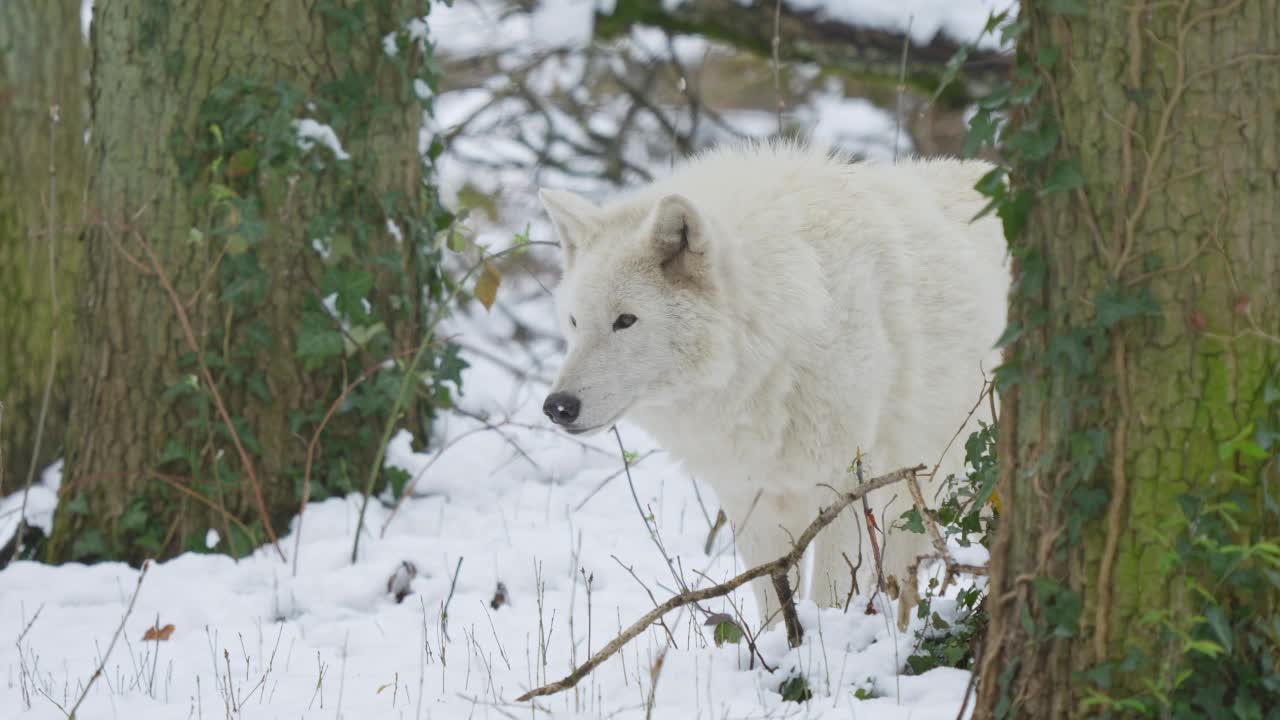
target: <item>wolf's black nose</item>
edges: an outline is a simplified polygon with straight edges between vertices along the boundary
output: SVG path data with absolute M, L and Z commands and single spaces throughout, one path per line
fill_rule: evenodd
M 557 392 L 548 396 L 544 403 L 543 412 L 553 423 L 561 425 L 574 422 L 577 418 L 580 410 L 581 404 L 580 400 L 571 394 L 564 392 Z

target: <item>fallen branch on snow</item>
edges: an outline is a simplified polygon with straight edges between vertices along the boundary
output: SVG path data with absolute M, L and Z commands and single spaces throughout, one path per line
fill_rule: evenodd
M 766 576 L 773 578 L 785 573 L 799 562 L 808 546 L 819 532 L 833 521 L 846 507 L 874 490 L 908 479 L 912 479 L 927 466 L 919 465 L 914 467 L 904 468 L 869 480 L 841 496 L 837 502 L 821 511 L 795 542 L 791 551 L 776 560 L 754 567 L 719 585 L 680 593 L 648 612 L 566 677 L 560 680 L 529 691 L 517 698 L 518 703 L 537 697 L 550 695 L 572 688 L 595 668 L 617 652 L 628 642 L 640 634 L 648 627 L 674 609 L 696 602 L 726 595 L 755 579 Z

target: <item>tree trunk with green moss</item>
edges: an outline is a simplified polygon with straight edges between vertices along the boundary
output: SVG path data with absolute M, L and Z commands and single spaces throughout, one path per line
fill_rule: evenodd
M 0 495 L 22 487 L 31 471 L 37 471 L 59 457 L 68 414 L 68 387 L 71 363 L 74 288 L 79 252 L 78 235 L 85 178 L 84 133 L 87 110 L 88 47 L 80 31 L 79 0 L 48 0 L 44 2 L 0 2 L 0 294 L 0 401 L 6 406 L 0 436 Z M 50 249 L 59 299 L 56 319 L 50 283 Z M 47 385 L 49 395 L 38 452 L 35 444 Z M 50 117 L 56 107 L 57 123 Z
M 1012 114 L 1021 157 L 1035 154 L 1039 137 L 1052 154 L 1039 171 L 1015 161 L 1006 209 L 1018 279 L 1011 297 L 1011 341 L 1002 371 L 998 487 L 1003 511 L 991 558 L 990 623 L 979 664 L 976 718 L 1179 717 L 1275 717 L 1280 701 L 1280 460 L 1280 56 L 1280 4 L 1273 0 L 1154 2 L 1021 3 L 1021 55 L 1036 66 L 1023 80 L 1041 84 L 1034 100 Z M 1019 232 L 1018 209 L 1031 208 Z
M 394 371 L 363 374 L 418 342 L 423 318 L 422 289 L 433 283 L 420 225 L 440 213 L 425 181 L 418 146 L 430 52 L 404 28 L 427 12 L 426 1 L 352 0 L 315 4 L 279 1 L 130 0 L 101 4 L 93 28 L 91 206 L 98 221 L 88 227 L 79 299 L 81 308 L 66 482 L 47 556 L 54 560 L 167 556 L 185 550 L 205 550 L 208 529 L 219 531 L 219 550 L 240 554 L 282 532 L 298 507 L 310 443 L 331 405 L 337 409 L 320 438 L 310 485 L 311 498 L 363 488 L 397 380 Z M 342 145 L 331 149 L 323 138 L 300 142 L 303 119 L 325 123 Z M 415 392 L 406 405 L 411 429 L 421 406 Z M 360 379 L 341 405 L 334 401 Z

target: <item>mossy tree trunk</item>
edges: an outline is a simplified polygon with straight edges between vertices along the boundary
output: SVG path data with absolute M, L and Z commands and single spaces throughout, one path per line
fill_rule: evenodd
M 1013 168 L 1011 188 L 1042 192 L 1012 243 L 1019 278 L 1011 297 L 1011 329 L 1001 402 L 998 488 L 1004 511 L 991 558 L 990 625 L 978 667 L 977 718 L 1174 717 L 1262 717 L 1280 704 L 1280 631 L 1272 622 L 1280 608 L 1280 557 L 1244 552 L 1280 538 L 1280 435 L 1280 115 L 1280 4 L 1273 0 L 1158 2 L 1078 3 L 1082 13 L 1052 14 L 1050 3 L 1022 2 L 1020 54 L 1040 67 L 1026 76 L 1043 82 L 1037 100 L 1012 120 L 1026 129 L 1041 102 L 1061 131 L 1054 157 L 1067 163 L 1036 178 Z
M 31 470 L 37 471 L 59 456 L 68 415 L 68 385 L 71 364 L 72 302 L 79 253 L 78 228 L 85 185 L 85 131 L 88 105 L 88 46 L 81 33 L 79 0 L 48 0 L 44 2 L 0 2 L 0 339 L 0 401 L 6 406 L 0 436 L 0 495 L 12 492 L 24 484 Z M 54 374 L 38 452 L 35 443 L 50 368 Z M 50 248 L 53 253 L 59 304 L 56 318 L 50 282 Z M 50 206 L 51 162 L 56 177 Z M 57 123 L 51 119 L 52 108 L 57 108 Z
M 47 556 L 52 560 L 161 557 L 185 550 L 205 550 L 208 529 L 220 532 L 218 549 L 240 555 L 279 532 L 297 509 L 309 442 L 331 404 L 368 369 L 416 344 L 422 326 L 424 271 L 420 223 L 439 211 L 425 185 L 417 138 L 425 107 L 417 80 L 429 73 L 429 51 L 404 29 L 429 11 L 426 0 L 341 0 L 325 3 L 286 1 L 121 0 L 102 4 L 93 26 L 92 120 L 94 131 L 89 199 L 99 218 L 86 235 L 78 344 L 84 349 L 75 372 L 66 482 Z M 374 377 L 350 394 L 325 429 L 310 496 L 359 489 L 369 468 L 394 378 Z M 323 140 L 300 145 L 297 121 L 306 117 L 331 126 L 342 147 L 331 150 Z M 416 395 L 406 406 L 410 419 L 419 416 Z

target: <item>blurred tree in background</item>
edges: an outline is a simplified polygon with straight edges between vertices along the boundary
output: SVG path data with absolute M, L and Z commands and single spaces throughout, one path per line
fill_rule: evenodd
M 87 82 L 89 47 L 81 32 L 79 0 L 48 0 L 44 2 L 7 2 L 0 5 L 0 339 L 0 400 L 6 407 L 0 441 L 0 497 L 22 487 L 31 473 L 36 473 L 61 455 L 69 408 L 69 380 L 74 348 L 72 313 L 79 250 L 78 225 L 86 183 L 84 144 L 88 107 Z M 50 272 L 59 294 L 55 318 Z M 51 176 L 51 167 L 56 169 L 56 183 Z

